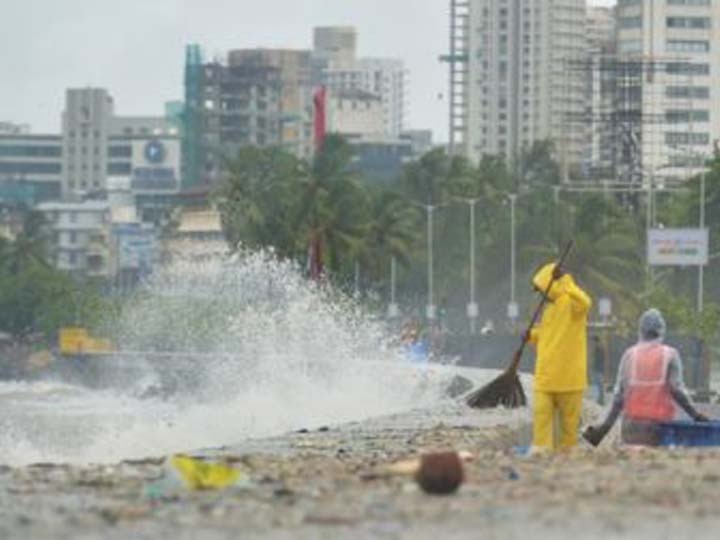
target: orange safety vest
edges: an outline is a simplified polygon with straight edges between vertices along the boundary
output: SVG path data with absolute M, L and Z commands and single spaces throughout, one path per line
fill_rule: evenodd
M 629 419 L 659 422 L 673 420 L 676 415 L 676 407 L 667 382 L 668 371 L 671 357 L 671 349 L 664 345 L 657 343 L 637 345 L 631 349 L 625 371 L 626 392 L 624 402 L 624 415 Z

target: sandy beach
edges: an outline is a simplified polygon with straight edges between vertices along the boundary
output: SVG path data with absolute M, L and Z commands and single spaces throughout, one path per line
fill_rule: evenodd
M 152 498 L 147 488 L 164 475 L 164 457 L 101 466 L 39 465 L 0 469 L 0 537 L 4 539 L 186 539 L 265 538 L 274 540 L 304 538 L 456 539 L 487 538 L 575 538 L 716 538 L 720 525 L 720 451 L 619 449 L 611 442 L 599 449 L 580 448 L 568 455 L 520 456 L 512 448 L 527 441 L 529 430 L 529 410 L 476 412 L 460 405 L 449 404 L 436 411 L 420 411 L 242 443 L 234 446 L 197 452 L 204 457 L 225 460 L 244 472 L 242 485 L 224 491 L 182 492 Z M 412 479 L 401 477 L 379 478 L 372 474 L 378 466 L 435 449 L 470 450 L 476 458 L 466 466 L 467 481 L 456 495 L 440 497 L 423 494 Z

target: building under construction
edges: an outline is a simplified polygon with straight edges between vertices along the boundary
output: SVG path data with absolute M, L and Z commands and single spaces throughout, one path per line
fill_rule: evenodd
M 584 132 L 587 150 L 586 157 L 581 176 L 587 179 L 641 183 L 651 176 L 685 176 L 693 161 L 680 152 L 664 163 L 659 163 L 659 156 L 666 155 L 668 147 L 680 147 L 687 142 L 673 139 L 674 126 L 689 126 L 690 132 L 694 122 L 703 118 L 705 114 L 692 110 L 693 100 L 687 92 L 671 90 L 693 87 L 693 74 L 697 69 L 696 65 L 673 58 L 629 59 L 611 55 L 590 57 L 588 59 L 568 62 L 567 69 L 581 74 L 591 88 L 586 109 L 579 114 L 566 114 L 565 121 L 569 131 Z
M 563 166 L 564 179 L 601 179 L 609 181 L 638 182 L 651 176 L 686 177 L 697 171 L 720 137 L 720 102 L 713 93 L 720 91 L 720 40 L 713 29 L 720 27 L 720 2 L 693 3 L 691 13 L 684 2 L 654 2 L 650 0 L 623 1 L 615 8 L 586 8 L 585 0 L 536 0 L 530 3 L 517 0 L 450 0 L 450 52 L 442 58 L 449 64 L 449 123 L 450 149 L 476 161 L 485 154 L 502 154 L 512 159 L 537 140 L 550 139 L 555 142 L 556 156 Z
M 309 108 L 311 89 L 311 68 L 309 51 L 254 49 L 230 51 L 226 60 L 204 61 L 199 46 L 188 46 L 186 54 L 186 66 L 184 126 L 184 187 L 213 184 L 218 180 L 225 159 L 235 154 L 240 147 L 249 145 L 266 146 L 282 146 L 299 156 L 309 155 L 311 147 L 311 126 L 312 112 Z

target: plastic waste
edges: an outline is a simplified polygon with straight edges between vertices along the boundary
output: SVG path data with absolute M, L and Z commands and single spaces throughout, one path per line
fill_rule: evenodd
M 174 498 L 186 491 L 213 490 L 220 490 L 230 488 L 245 488 L 250 486 L 251 482 L 242 472 L 223 463 L 211 462 L 183 455 L 174 455 L 166 460 L 162 478 L 148 485 L 145 490 L 145 495 L 149 498 L 153 499 Z

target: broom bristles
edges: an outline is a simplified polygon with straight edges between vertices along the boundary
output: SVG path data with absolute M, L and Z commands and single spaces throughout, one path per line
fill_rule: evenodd
M 506 371 L 485 386 L 470 394 L 465 400 L 469 407 L 483 409 L 503 406 L 507 408 L 518 408 L 527 405 L 526 396 L 518 375 L 515 370 Z

